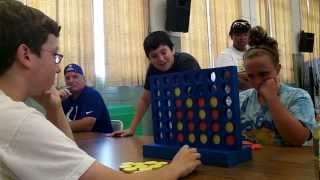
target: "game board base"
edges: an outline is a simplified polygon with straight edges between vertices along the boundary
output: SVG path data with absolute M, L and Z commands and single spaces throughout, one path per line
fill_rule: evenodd
M 243 162 L 248 161 L 252 159 L 252 156 L 251 149 L 247 147 L 245 147 L 235 150 L 217 150 L 202 148 L 198 148 L 198 152 L 202 153 L 201 154 L 201 158 L 202 164 L 208 165 L 212 165 L 226 167 L 231 167 Z M 171 160 L 179 149 L 179 147 L 175 146 L 162 145 L 156 144 L 148 144 L 143 146 L 143 157 L 157 158 Z

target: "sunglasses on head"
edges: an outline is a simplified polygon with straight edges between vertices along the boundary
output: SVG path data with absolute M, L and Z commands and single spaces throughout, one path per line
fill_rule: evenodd
M 246 27 L 250 27 L 250 24 L 247 22 L 237 21 L 239 22 L 235 22 L 232 24 L 232 28 L 244 26 Z

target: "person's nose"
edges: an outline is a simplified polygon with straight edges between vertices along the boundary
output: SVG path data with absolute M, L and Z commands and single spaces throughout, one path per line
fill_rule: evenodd
M 166 61 L 165 57 L 163 55 L 159 55 L 158 60 L 158 62 L 162 62 L 161 63 Z
M 254 77 L 250 79 L 250 83 L 254 86 L 255 89 L 258 89 L 262 83 L 263 81 L 263 79 L 258 77 Z

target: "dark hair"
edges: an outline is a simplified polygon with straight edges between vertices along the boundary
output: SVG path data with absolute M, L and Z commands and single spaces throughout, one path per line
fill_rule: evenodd
M 151 33 L 150 33 L 145 39 L 143 44 L 145 53 L 148 58 L 149 58 L 149 53 L 153 50 L 157 49 L 160 45 L 167 45 L 172 51 L 173 47 L 173 44 L 169 37 L 169 36 L 166 32 L 162 31 L 156 31 Z
M 278 44 L 276 40 L 267 35 L 267 32 L 260 26 L 256 26 L 249 31 L 249 42 L 250 48 L 245 52 L 244 56 L 244 60 L 259 56 L 266 55 L 270 56 L 272 60 L 274 65 L 278 65 L 280 61 L 279 59 L 279 55 Z
M 0 0 L 0 61 L 1 59 L 0 68 L 0 75 L 2 75 L 11 67 L 15 60 L 16 56 L 16 51 L 20 44 L 26 44 L 30 48 L 32 52 L 40 56 L 41 47 L 47 40 L 49 34 L 54 34 L 57 38 L 59 35 L 60 27 L 56 22 L 44 14 L 40 11 L 34 8 L 26 6 L 20 2 L 13 0 Z
M 230 27 L 229 36 L 232 36 L 233 34 L 242 33 L 248 33 L 251 28 L 251 26 L 249 22 L 245 20 L 241 19 L 238 19 L 236 20 L 232 23 Z

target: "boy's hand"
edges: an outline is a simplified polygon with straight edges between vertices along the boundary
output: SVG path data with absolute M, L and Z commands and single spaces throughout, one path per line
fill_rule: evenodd
M 61 100 L 60 96 L 59 91 L 52 87 L 52 88 L 44 92 L 40 95 L 38 96 L 34 96 L 33 99 L 39 103 L 41 105 L 48 111 L 48 110 L 52 110 L 57 109 L 61 107 Z
M 127 137 L 132 136 L 134 135 L 134 131 L 130 128 L 129 128 L 125 130 L 116 131 L 109 134 L 107 135 L 110 137 Z
M 175 156 L 172 161 L 168 166 L 172 166 L 175 172 L 172 173 L 178 173 L 179 178 L 180 177 L 183 177 L 191 173 L 197 167 L 201 164 L 200 157 L 201 157 L 200 153 L 198 153 L 196 148 L 191 148 L 187 145 L 182 146 Z

